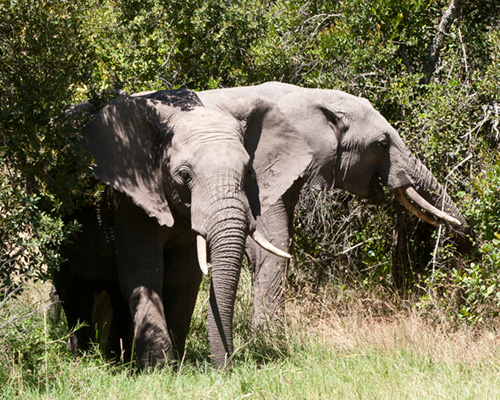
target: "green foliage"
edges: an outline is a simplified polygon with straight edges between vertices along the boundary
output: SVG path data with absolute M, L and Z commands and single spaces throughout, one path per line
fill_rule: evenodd
M 89 185 L 86 161 L 73 146 L 82 122 L 79 118 L 67 114 L 68 107 L 84 99 L 82 86 L 92 78 L 93 53 L 82 26 L 89 13 L 89 7 L 97 7 L 101 2 L 65 2 L 45 0 L 41 1 L 0 2 L 0 12 L 3 16 L 0 26 L 0 95 L 4 102 L 0 110 L 0 158 L 2 162 L 1 179 L 2 214 L 0 251 L 2 263 L 2 282 L 7 283 L 16 275 L 46 276 L 47 269 L 56 268 L 60 260 L 57 253 L 59 245 L 72 227 L 63 225 L 62 216 L 78 207 L 85 199 L 81 192 Z
M 483 323 L 498 316 L 500 311 L 500 284 L 499 280 L 500 272 L 500 159 L 497 153 L 488 161 L 489 169 L 481 172 L 471 180 L 476 191 L 474 198 L 467 202 L 466 215 L 471 224 L 476 228 L 478 245 L 478 257 L 466 267 L 459 269 L 453 268 L 449 275 L 440 276 L 439 283 L 449 287 L 451 292 L 459 291 L 461 300 L 457 302 L 458 313 L 457 317 L 471 323 Z
M 40 299 L 41 294 L 46 292 L 47 285 L 43 285 L 30 283 L 26 292 L 20 295 L 20 288 L 5 287 L 0 290 L 0 386 L 5 390 L 9 389 L 11 398 L 17 397 L 25 385 L 32 387 L 44 388 L 49 379 L 57 374 L 60 363 L 69 359 L 65 343 L 68 337 L 67 328 L 63 323 L 55 324 L 49 321 L 49 307 L 48 298 Z M 7 392 L 3 392 L 3 396 L 7 396 Z
M 125 1 L 108 2 L 110 11 L 102 18 L 107 18 L 107 23 L 94 28 L 94 39 L 97 47 L 97 57 L 100 61 L 100 77 L 114 82 L 114 86 L 131 92 L 156 89 L 169 89 L 185 86 L 195 89 L 211 88 L 218 84 L 229 86 L 243 83 L 252 61 L 247 54 L 249 45 L 263 33 L 262 18 L 264 10 L 264 3 L 243 1 L 235 3 L 213 0 L 207 1 L 167 2 L 159 0 Z
M 40 196 L 33 194 L 27 194 L 23 189 L 18 176 L 6 173 L 4 177 L 9 178 L 0 182 L 0 213 L 3 217 L 0 221 L 0 240 L 2 252 L 0 254 L 0 288 L 10 287 L 14 285 L 19 285 L 32 278 L 47 278 L 50 274 L 49 266 L 54 267 L 59 264 L 60 258 L 58 251 L 58 246 L 64 239 L 67 233 L 74 228 L 72 224 L 64 225 L 61 219 L 51 215 L 39 209 Z
M 0 11 L 4 16 L 0 29 L 0 50 L 2 54 L 0 95 L 5 100 L 1 110 L 1 148 L 7 160 L 31 178 L 53 167 L 57 156 L 55 152 L 68 144 L 67 132 L 61 130 L 60 124 L 66 108 L 73 104 L 77 85 L 88 77 L 90 60 L 85 49 L 86 42 L 84 33 L 79 30 L 82 17 L 81 12 L 83 7 L 78 3 L 51 1 L 28 1 L 24 2 L 1 2 Z
M 481 265 L 472 262 L 469 267 L 464 268 L 460 270 L 454 269 L 451 272 L 451 282 L 461 291 L 458 306 L 458 318 L 474 324 L 485 322 L 492 318 L 498 317 L 500 304 L 500 290 L 498 278 L 498 274 L 493 274 L 492 272 L 498 273 L 498 267 L 492 269 L 496 270 L 491 272 L 491 260 L 497 267 L 500 260 L 500 254 L 498 247 L 500 240 L 495 240 L 490 244 L 486 244 L 481 247 L 481 251 L 488 259 Z
M 425 1 L 405 1 L 395 2 L 377 1 L 373 2 L 353 1 L 343 3 L 339 10 L 339 17 L 319 35 L 319 44 L 317 50 L 317 58 L 326 60 L 325 65 L 320 71 L 329 71 L 315 78 L 328 85 L 338 85 L 351 91 L 378 94 L 397 76 L 419 72 L 426 54 L 423 50 L 429 43 L 432 30 L 424 31 L 422 27 L 432 26 L 433 22 L 440 13 L 436 9 L 440 4 L 424 0 Z M 327 76 L 330 82 L 324 80 Z
M 471 222 L 476 226 L 482 242 L 488 242 L 497 239 L 500 232 L 500 156 L 497 152 L 488 162 L 489 169 L 481 170 L 478 175 L 472 179 L 472 183 L 476 191 L 475 196 L 468 203 L 467 215 Z

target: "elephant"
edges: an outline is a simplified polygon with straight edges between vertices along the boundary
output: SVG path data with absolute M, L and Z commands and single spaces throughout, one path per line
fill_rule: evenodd
M 337 90 L 311 89 L 278 82 L 268 82 L 260 85 L 209 90 L 196 93 L 207 108 L 219 109 L 231 101 L 257 95 L 268 99 L 274 103 L 296 132 L 304 138 L 313 151 L 313 158 L 306 171 L 258 220 L 258 228 L 272 243 L 288 252 L 292 252 L 293 224 L 293 215 L 300 191 L 306 182 L 310 188 L 319 190 L 342 189 L 359 196 L 380 202 L 384 200 L 383 186 L 388 187 L 403 206 L 421 219 L 433 225 L 465 226 L 466 222 L 459 209 L 428 169 L 408 149 L 396 131 L 380 113 L 376 111 L 368 100 Z M 270 321 L 280 321 L 284 318 L 286 273 L 288 261 L 262 251 L 249 241 L 246 250 L 252 275 L 252 308 L 251 325 L 256 329 L 262 329 Z
M 101 109 L 83 129 L 79 146 L 92 158 L 91 167 L 100 195 L 94 205 L 84 207 L 70 217 L 82 225 L 60 251 L 64 261 L 52 278 L 71 329 L 84 320 L 90 325 L 73 333 L 69 342 L 73 351 L 83 350 L 104 330 L 108 336 L 107 350 L 118 353 L 133 346 L 139 365 L 144 368 L 169 362 L 182 355 L 202 276 L 210 269 L 211 278 L 208 323 L 208 335 L 215 368 L 221 368 L 229 363 L 233 349 L 232 326 L 233 311 L 246 238 L 251 236 L 260 245 L 280 257 L 290 257 L 287 253 L 270 244 L 256 228 L 256 218 L 270 209 L 304 172 L 312 158 L 312 152 L 303 137 L 297 134 L 272 101 L 259 96 L 236 99 L 218 109 L 205 108 L 193 90 L 182 89 L 174 91 L 161 91 L 121 96 Z

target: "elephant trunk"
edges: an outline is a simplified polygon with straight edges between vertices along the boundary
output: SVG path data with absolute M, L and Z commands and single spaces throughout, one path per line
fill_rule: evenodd
M 466 225 L 466 221 L 465 219 L 456 205 L 442 186 L 424 164 L 422 164 L 419 160 L 412 156 L 411 159 L 413 166 L 410 170 L 412 180 L 414 183 L 416 192 L 428 202 L 440 210 L 459 221 L 461 225 Z
M 208 318 L 208 330 L 210 345 L 213 356 L 214 366 L 220 369 L 227 365 L 233 350 L 232 327 L 234 307 L 246 237 L 248 230 L 248 222 L 245 204 L 236 199 L 230 201 L 225 199 L 226 206 L 221 210 L 231 210 L 230 214 L 226 211 L 220 211 L 212 217 L 214 222 L 208 230 L 207 238 L 212 270 L 211 274 L 210 303 Z M 232 206 L 228 207 L 227 202 L 233 202 Z
M 465 235 L 467 222 L 457 206 L 452 200 L 445 189 L 428 169 L 426 166 L 413 156 L 409 156 L 409 164 L 408 173 L 413 185 L 399 188 L 393 188 L 392 191 L 400 202 L 415 215 L 424 221 L 436 226 L 444 222 L 449 226 L 453 226 L 455 240 L 464 253 L 470 250 L 471 244 Z
M 197 242 L 198 259 L 200 267 L 205 274 L 210 264 L 211 270 L 210 305 L 208 316 L 208 333 L 215 368 L 222 368 L 230 362 L 229 358 L 233 351 L 232 327 L 234 306 L 247 235 L 250 234 L 262 246 L 268 250 L 283 257 L 290 257 L 287 253 L 276 248 L 255 231 L 255 223 L 247 197 L 238 182 L 238 177 L 225 176 L 221 178 L 216 176 L 211 180 L 199 185 L 199 193 L 193 191 L 191 213 L 191 219 L 192 229 L 198 233 Z

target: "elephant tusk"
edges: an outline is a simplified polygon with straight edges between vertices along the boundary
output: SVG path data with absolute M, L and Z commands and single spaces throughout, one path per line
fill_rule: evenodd
M 271 253 L 283 258 L 291 259 L 291 255 L 284 251 L 278 248 L 269 242 L 259 231 L 255 230 L 254 232 L 250 234 L 250 235 L 255 242 L 263 248 Z
M 393 189 L 393 193 L 394 193 L 398 201 L 408 210 L 414 215 L 420 219 L 438 228 L 440 224 L 433 219 L 428 215 L 423 212 L 417 207 L 409 201 L 407 197 L 403 194 L 403 190 L 400 188 L 396 189 Z
M 209 263 L 207 263 L 207 246 L 205 238 L 198 234 L 197 239 L 197 252 L 198 260 L 200 268 L 204 275 L 208 274 Z
M 419 206 L 426 211 L 427 211 L 438 218 L 448 222 L 455 225 L 461 225 L 460 221 L 446 213 L 438 209 L 429 203 L 423 198 L 419 195 L 413 187 L 409 186 L 404 189 L 405 194 L 413 201 Z
M 430 224 L 435 226 L 439 226 L 439 223 L 435 221 L 413 204 L 408 201 L 408 199 L 412 200 L 417 205 L 421 208 L 437 218 L 455 225 L 461 225 L 460 221 L 446 213 L 436 208 L 419 195 L 413 187 L 409 186 L 408 187 L 395 189 L 393 191 L 398 201 L 417 217 Z

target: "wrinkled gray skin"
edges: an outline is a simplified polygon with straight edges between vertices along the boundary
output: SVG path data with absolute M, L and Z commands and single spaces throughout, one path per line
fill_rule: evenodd
M 84 226 L 62 252 L 67 261 L 53 278 L 71 328 L 80 320 L 92 324 L 71 337 L 73 351 L 85 349 L 96 330 L 94 323 L 99 323 L 98 329 L 107 331 L 110 337 L 107 350 L 119 354 L 123 348 L 128 350 L 133 336 L 137 358 L 142 367 L 150 366 L 181 356 L 202 276 L 197 260 L 196 235 L 206 238 L 211 269 L 211 279 L 208 333 L 215 367 L 223 368 L 232 352 L 232 315 L 246 237 L 255 227 L 255 217 L 272 206 L 300 175 L 311 160 L 310 150 L 304 140 L 291 129 L 271 102 L 260 98 L 247 98 L 220 105 L 218 110 L 203 108 L 193 91 L 163 91 L 120 98 L 103 108 L 83 130 L 82 144 L 95 161 L 94 176 L 107 186 L 99 206 L 84 209 L 74 216 Z M 295 146 L 303 149 L 300 156 L 287 150 Z
M 383 185 L 392 190 L 412 186 L 419 194 L 434 206 L 445 211 L 465 225 L 465 221 L 459 210 L 426 167 L 412 155 L 394 128 L 375 110 L 367 100 L 334 90 L 306 89 L 287 84 L 271 82 L 255 86 L 213 90 L 197 93 L 205 106 L 216 109 L 220 103 L 257 95 L 266 97 L 275 103 L 297 133 L 303 136 L 313 151 L 313 159 L 303 177 L 294 183 L 281 199 L 258 219 L 258 229 L 276 246 L 286 251 L 292 252 L 293 222 L 293 212 L 304 182 L 314 189 L 324 190 L 339 188 L 368 199 L 384 201 Z M 262 328 L 268 320 L 279 321 L 284 315 L 286 272 L 288 261 L 264 252 L 248 241 L 246 250 L 253 276 L 253 300 L 252 325 L 256 328 Z M 301 149 L 295 149 L 299 155 Z

